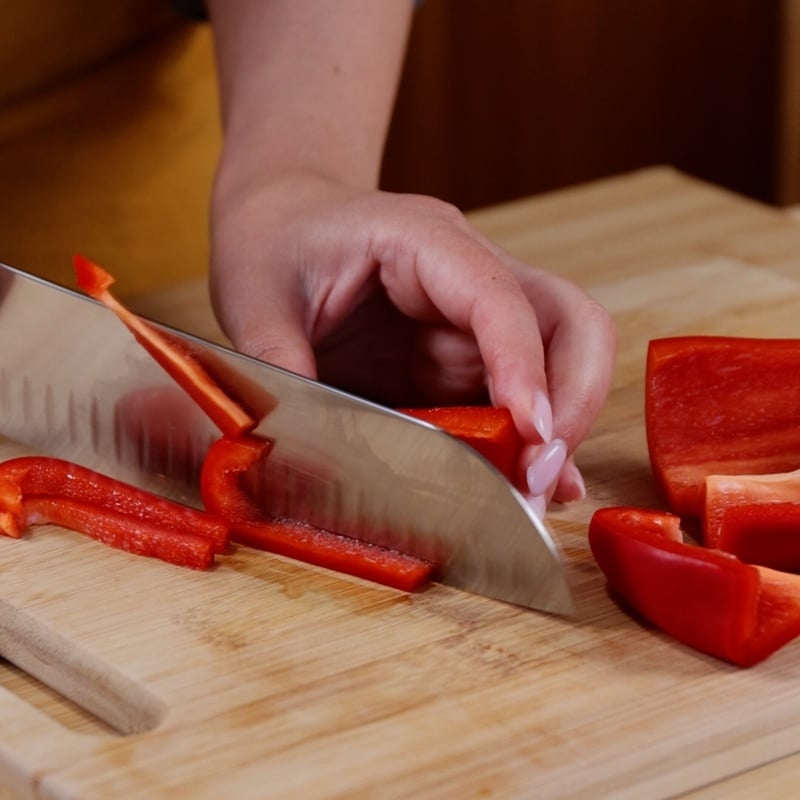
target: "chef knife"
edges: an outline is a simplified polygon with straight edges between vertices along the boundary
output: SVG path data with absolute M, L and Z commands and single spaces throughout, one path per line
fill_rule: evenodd
M 555 613 L 569 613 L 574 605 L 557 549 L 546 527 L 505 478 L 475 451 L 437 428 L 394 411 L 168 327 L 160 325 L 221 376 L 264 415 L 254 432 L 275 441 L 262 482 L 264 510 L 305 520 L 317 526 L 431 559 L 438 564 L 441 583 L 510 603 Z M 199 504 L 196 476 L 206 448 L 220 432 L 187 399 L 109 310 L 78 293 L 0 263 L 0 433 L 39 452 L 65 458 L 188 503 Z

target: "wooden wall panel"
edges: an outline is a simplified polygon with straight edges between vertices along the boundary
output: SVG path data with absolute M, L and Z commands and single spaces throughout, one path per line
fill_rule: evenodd
M 418 11 L 387 149 L 383 185 L 392 190 L 429 192 L 468 209 L 648 165 L 665 163 L 746 194 L 770 201 L 776 197 L 776 154 L 780 21 L 780 0 L 428 0 Z
M 800 0 L 782 0 L 781 9 L 780 54 L 781 52 L 778 109 L 778 123 L 775 172 L 775 200 L 784 205 L 800 203 Z

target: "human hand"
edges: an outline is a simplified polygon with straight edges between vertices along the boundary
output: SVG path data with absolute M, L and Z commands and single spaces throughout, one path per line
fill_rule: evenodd
M 291 175 L 265 184 L 256 180 L 218 182 L 213 208 L 212 295 L 219 320 L 236 347 L 258 358 L 392 406 L 474 403 L 487 399 L 508 409 L 527 444 L 519 465 L 540 512 L 550 495 L 563 502 L 583 496 L 583 483 L 570 456 L 587 432 L 607 393 L 614 356 L 614 329 L 608 314 L 573 283 L 519 262 L 475 231 L 455 208 L 429 197 L 352 190 L 313 175 Z

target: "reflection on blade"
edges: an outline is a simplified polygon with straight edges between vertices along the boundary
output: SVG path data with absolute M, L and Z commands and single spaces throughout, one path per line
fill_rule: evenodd
M 555 612 L 569 612 L 572 601 L 552 539 L 515 490 L 475 452 L 440 431 L 402 415 L 176 331 L 170 332 L 226 377 L 227 386 L 265 399 L 271 409 L 254 431 L 276 442 L 258 482 L 266 510 L 305 520 L 317 526 L 392 547 L 437 561 L 443 583 L 509 602 Z M 0 432 L 43 452 L 72 460 L 188 502 L 197 502 L 196 479 L 203 455 L 218 432 L 106 308 L 75 293 L 0 265 Z

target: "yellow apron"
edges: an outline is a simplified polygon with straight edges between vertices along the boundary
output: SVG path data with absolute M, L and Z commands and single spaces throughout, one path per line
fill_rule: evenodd
M 208 256 L 207 225 L 208 196 L 220 140 L 212 47 L 208 26 L 183 20 L 171 11 L 166 0 L 19 0 L 0 5 L 0 260 L 72 287 L 71 255 L 76 250 L 105 265 L 118 276 L 117 292 L 125 296 L 206 274 Z

